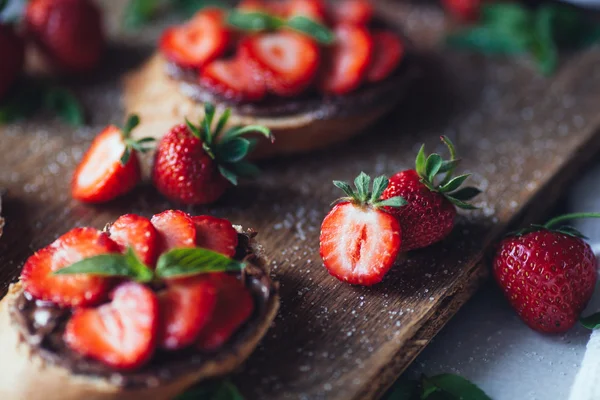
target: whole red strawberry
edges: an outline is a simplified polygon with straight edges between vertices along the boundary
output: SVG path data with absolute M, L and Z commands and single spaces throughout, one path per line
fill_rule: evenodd
M 579 217 L 600 217 L 600 214 L 584 214 L 567 215 L 555 218 L 542 226 L 536 225 L 509 236 L 500 243 L 493 264 L 494 276 L 505 295 L 522 320 L 530 327 L 535 330 L 548 333 L 562 333 L 574 326 L 593 293 L 597 278 L 597 262 L 590 246 L 583 240 L 583 236 L 571 226 L 556 227 L 561 221 Z
M 470 175 L 468 174 L 453 177 L 453 173 L 460 160 L 456 159 L 456 154 L 454 146 L 448 138 L 443 135 L 442 140 L 448 147 L 451 155 L 451 160 L 444 161 L 441 156 L 435 153 L 426 158 L 423 144 L 417 156 L 415 170 L 407 170 L 399 172 L 392 176 L 387 188 L 382 195 L 382 199 L 400 196 L 408 202 L 407 206 L 387 210 L 397 217 L 401 225 L 403 234 L 402 251 L 406 251 L 426 247 L 443 239 L 453 230 L 457 207 L 464 209 L 474 209 L 474 207 L 466 202 L 481 192 L 477 189 L 472 187 L 459 188 Z M 445 174 L 439 183 L 435 183 L 438 174 Z
M 101 12 L 91 0 L 33 0 L 27 3 L 25 14 L 25 24 L 29 34 L 48 58 L 52 64 L 63 70 L 70 72 L 84 72 L 93 69 L 99 62 L 105 47 L 105 37 Z
M 24 42 L 14 31 L 11 25 L 0 25 L 0 53 L 2 60 L 0 63 L 0 100 L 4 97 L 8 91 L 12 86 L 22 71 L 24 66 Z
M 269 129 L 259 126 L 234 127 L 222 132 L 229 116 L 229 110 L 225 111 L 220 118 L 214 131 L 211 129 L 216 110 L 213 105 L 206 103 L 205 108 L 205 118 L 198 127 L 189 122 L 173 127 L 163 138 L 157 147 L 152 173 L 153 182 L 158 191 L 171 200 L 185 204 L 205 204 L 214 202 L 221 197 L 227 188 L 237 184 L 238 176 L 249 177 L 256 175 L 257 169 L 252 165 L 242 161 L 255 145 L 257 139 L 248 139 L 240 137 L 246 133 L 256 132 L 272 139 Z

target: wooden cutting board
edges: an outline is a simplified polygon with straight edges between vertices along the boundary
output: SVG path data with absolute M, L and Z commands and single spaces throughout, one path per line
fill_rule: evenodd
M 402 22 L 422 53 L 417 61 L 422 74 L 407 93 L 406 101 L 381 123 L 353 141 L 322 152 L 262 163 L 264 173 L 258 181 L 235 188 L 217 205 L 184 209 L 195 214 L 213 214 L 259 230 L 259 237 L 271 256 L 273 276 L 280 282 L 282 303 L 278 318 L 260 346 L 234 380 L 248 399 L 377 399 L 471 295 L 488 273 L 483 255 L 509 223 L 520 224 L 525 210 L 533 217 L 547 211 L 584 164 L 600 150 L 600 50 L 571 55 L 552 79 L 539 76 L 526 61 L 488 60 L 473 54 L 449 52 L 435 46 L 445 22 L 440 11 L 430 5 L 382 4 L 390 20 Z M 0 243 L 0 290 L 16 279 L 27 256 L 74 226 L 88 225 L 100 228 L 124 212 L 134 212 L 148 216 L 173 206 L 147 185 L 116 202 L 96 207 L 79 204 L 69 198 L 69 179 L 75 165 L 92 138 L 105 124 L 123 122 L 119 84 L 121 76 L 148 53 L 133 45 L 156 36 L 155 28 L 132 36 L 119 33 L 114 21 L 111 25 L 118 38 L 109 55 L 109 69 L 90 81 L 73 83 L 90 113 L 91 126 L 76 130 L 42 116 L 35 120 L 0 128 L 0 186 L 9 190 L 2 203 L 6 224 Z M 411 167 L 420 143 L 425 142 L 429 151 L 444 151 L 438 139 L 442 133 L 451 136 L 464 160 L 463 169 L 473 173 L 472 181 L 486 192 L 476 202 L 480 210 L 461 214 L 452 236 L 437 246 L 408 254 L 379 285 L 371 288 L 353 287 L 339 282 L 325 272 L 318 254 L 319 226 L 331 203 L 339 194 L 330 182 L 334 179 L 352 180 L 361 170 L 373 175 L 388 174 Z

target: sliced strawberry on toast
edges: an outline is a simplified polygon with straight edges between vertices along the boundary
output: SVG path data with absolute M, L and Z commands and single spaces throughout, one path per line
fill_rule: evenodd
M 336 42 L 326 60 L 320 75 L 318 85 L 321 91 L 326 94 L 344 95 L 358 88 L 364 80 L 372 58 L 373 52 L 373 40 L 370 33 L 365 27 L 348 24 L 344 24 L 336 27 L 334 31 L 336 39 Z
M 206 277 L 216 285 L 218 291 L 216 308 L 211 319 L 201 332 L 197 342 L 197 347 L 202 350 L 207 351 L 215 351 L 230 339 L 233 334 L 249 319 L 254 310 L 254 300 L 251 294 L 244 284 L 234 276 L 223 273 L 217 273 Z
M 261 79 L 257 79 L 250 68 L 239 58 L 227 60 L 217 60 L 210 63 L 202 69 L 199 79 L 201 85 L 210 91 L 223 97 L 235 101 L 257 101 L 262 99 L 266 94 L 266 87 L 264 83 Z
M 191 217 L 196 227 L 196 246 L 221 253 L 231 258 L 235 255 L 238 242 L 238 234 L 231 224 L 228 220 L 205 215 Z
M 295 96 L 311 85 L 317 72 L 320 60 L 319 48 L 316 43 L 306 36 L 290 31 L 278 31 L 280 32 L 258 34 L 247 38 L 240 44 L 240 50 L 245 58 L 249 61 L 264 80 L 269 91 L 284 97 Z
M 52 275 L 53 272 L 86 258 L 107 253 L 119 253 L 119 246 L 104 233 L 92 228 L 75 228 L 60 237 L 54 242 L 45 248 L 37 252 L 27 260 L 22 270 L 21 277 L 25 290 L 37 299 L 53 302 L 61 306 L 68 307 L 89 306 L 105 300 L 111 280 L 101 277 L 81 274 L 71 275 Z
M 178 210 L 168 210 L 155 215 L 151 218 L 151 222 L 158 232 L 160 237 L 160 253 L 173 248 L 178 248 L 195 247 L 196 237 L 196 230 L 195 225 L 191 217 L 185 212 Z
M 215 284 L 204 277 L 196 277 L 194 278 L 169 282 L 167 288 L 158 294 L 161 313 L 161 320 L 158 337 L 160 347 L 171 350 L 181 349 L 194 343 L 200 332 L 212 318 L 217 300 L 217 289 Z
M 158 232 L 152 224 L 147 218 L 134 214 L 125 214 L 120 217 L 110 226 L 109 230 L 110 238 L 118 244 L 123 252 L 129 247 L 133 249 L 137 255 L 147 266 L 152 267 L 155 263 L 158 256 L 159 247 L 161 238 Z
M 123 370 L 132 370 L 138 368 L 151 358 L 156 347 L 159 318 L 159 304 L 156 296 L 150 288 L 134 282 L 128 282 L 122 284 L 115 289 L 112 295 L 112 301 L 97 308 L 77 309 L 67 324 L 63 337 L 65 342 L 70 348 L 79 353 L 98 360 L 116 369 Z
M 224 54 L 230 42 L 230 33 L 225 23 L 225 12 L 217 8 L 207 8 L 200 11 L 186 24 L 169 28 L 164 31 L 160 39 L 159 47 L 164 56 L 169 60 L 183 67 L 195 68 L 199 68 Z
M 336 3 L 331 9 L 332 18 L 335 23 L 340 24 L 367 25 L 371 21 L 373 14 L 373 7 L 369 0 L 343 0 Z
M 379 30 L 372 33 L 374 48 L 373 57 L 367 73 L 367 80 L 370 82 L 377 82 L 385 79 L 393 73 L 400 63 L 404 55 L 404 46 L 402 41 L 398 35 L 390 31 Z

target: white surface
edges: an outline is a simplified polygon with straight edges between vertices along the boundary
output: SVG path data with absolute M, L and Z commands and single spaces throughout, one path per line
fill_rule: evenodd
M 578 325 L 566 334 L 555 336 L 536 333 L 523 324 L 508 304 L 494 282 L 490 281 L 457 315 L 422 353 L 405 374 L 414 377 L 424 373 L 429 375 L 446 372 L 459 374 L 473 381 L 495 400 L 568 400 L 569 394 L 584 355 L 590 331 Z M 600 164 L 569 192 L 571 196 L 568 202 L 569 212 L 600 210 Z M 596 249 L 600 249 L 600 220 L 580 220 L 577 225 L 590 239 Z M 585 315 L 600 310 L 600 289 L 595 294 Z M 600 375 L 595 375 L 593 383 L 584 377 L 582 381 L 600 387 Z M 600 397 L 574 397 L 569 400 L 582 400 L 600 399 Z M 600 363 L 600 356 L 587 358 Z M 600 372 L 600 366 L 593 366 Z

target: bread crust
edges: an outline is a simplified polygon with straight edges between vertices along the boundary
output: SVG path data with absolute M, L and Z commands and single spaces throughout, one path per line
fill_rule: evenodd
M 157 400 L 167 400 L 175 397 L 191 386 L 202 380 L 227 374 L 236 369 L 254 350 L 260 340 L 264 335 L 275 317 L 279 304 L 279 297 L 275 289 L 267 302 L 265 316 L 258 324 L 257 328 L 240 343 L 234 350 L 218 360 L 210 360 L 204 363 L 196 370 L 155 387 L 146 387 L 138 389 L 126 389 L 109 379 L 84 375 L 76 375 L 66 368 L 49 362 L 33 349 L 20 326 L 11 314 L 17 300 L 24 290 L 20 281 L 11 285 L 6 296 L 0 302 L 0 353 L 2 357 L 0 364 L 0 399 L 5 400 Z M 268 273 L 266 260 L 261 256 L 262 250 L 255 244 L 253 248 L 257 257 L 257 267 Z
M 380 98 L 375 106 L 363 108 L 358 112 L 348 113 L 321 113 L 309 112 L 277 117 L 257 117 L 237 114 L 233 111 L 229 121 L 229 126 L 257 124 L 269 127 L 274 133 L 276 141 L 272 144 L 265 140 L 260 141 L 251 158 L 265 158 L 281 155 L 306 152 L 327 147 L 346 140 L 362 132 L 395 106 L 400 97 L 396 95 L 394 99 Z M 191 121 L 199 121 L 203 116 L 203 106 L 183 93 L 176 81 L 169 77 L 165 71 L 165 59 L 158 53 L 156 53 L 137 70 L 124 77 L 124 105 L 127 114 L 137 113 L 141 119 L 141 124 L 134 132 L 134 136 L 160 138 L 175 125 L 183 122 L 186 117 Z M 217 104 L 217 114 L 222 113 L 227 106 Z

